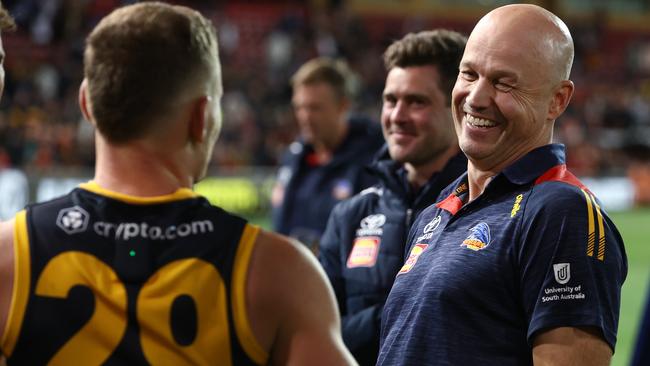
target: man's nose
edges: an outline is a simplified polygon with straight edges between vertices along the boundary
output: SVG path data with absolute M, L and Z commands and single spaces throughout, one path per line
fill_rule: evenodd
M 495 92 L 494 87 L 490 81 L 484 78 L 479 78 L 477 81 L 468 86 L 469 92 L 466 98 L 467 105 L 473 109 L 481 109 L 485 108 L 489 106 L 491 102 Z
M 397 101 L 392 111 L 391 112 L 391 121 L 395 123 L 398 123 L 403 122 L 408 119 L 408 107 L 406 102 L 401 100 Z

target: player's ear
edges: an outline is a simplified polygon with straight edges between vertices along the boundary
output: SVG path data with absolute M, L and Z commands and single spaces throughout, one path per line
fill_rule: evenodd
M 197 143 L 201 143 L 207 138 L 208 118 L 208 110 L 209 97 L 204 95 L 194 100 L 191 104 L 191 108 L 189 124 L 189 137 L 192 142 Z
M 84 78 L 80 86 L 79 91 L 79 95 L 78 100 L 80 108 L 84 118 L 90 123 L 95 124 L 92 115 L 91 107 L 88 99 L 87 90 L 87 79 Z

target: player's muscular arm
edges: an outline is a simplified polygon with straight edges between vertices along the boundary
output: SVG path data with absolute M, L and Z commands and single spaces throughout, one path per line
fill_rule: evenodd
M 541 333 L 535 338 L 533 346 L 533 357 L 534 365 L 538 366 L 553 365 L 573 365 L 578 366 L 582 365 L 589 366 L 609 365 L 612 357 L 612 351 L 608 344 L 603 340 L 599 330 L 592 328 L 559 327 Z
M 248 306 L 253 330 L 263 347 L 270 350 L 270 363 L 280 365 L 349 365 L 356 363 L 342 342 L 339 315 L 333 293 L 320 266 L 312 254 L 299 243 L 291 242 L 283 237 L 267 232 L 261 232 L 251 262 L 247 292 L 249 301 Z
M 14 274 L 13 269 L 14 254 L 13 247 L 13 227 L 14 221 L 12 220 L 7 222 L 0 222 L 0 338 L 1 340 L 6 324 L 12 295 L 13 279 Z M 0 365 L 4 364 L 3 358 L 0 354 Z M 0 344 L 0 352 L 1 350 L 2 344 Z

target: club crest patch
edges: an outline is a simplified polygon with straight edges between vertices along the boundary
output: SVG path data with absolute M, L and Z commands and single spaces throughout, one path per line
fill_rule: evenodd
M 474 226 L 470 230 L 470 235 L 462 242 L 461 247 L 464 247 L 474 251 L 482 250 L 486 248 L 490 243 L 491 239 L 490 234 L 490 229 L 488 224 L 484 222 L 481 222 Z

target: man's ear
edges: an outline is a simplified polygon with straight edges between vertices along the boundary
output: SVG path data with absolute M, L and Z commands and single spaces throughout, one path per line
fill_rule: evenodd
M 83 115 L 86 120 L 94 125 L 95 124 L 90 104 L 88 99 L 87 92 L 87 79 L 84 78 L 80 86 L 79 91 L 79 95 L 78 100 L 81 111 Z
M 189 131 L 188 132 L 190 140 L 195 143 L 201 143 L 207 138 L 208 118 L 208 112 L 209 96 L 202 96 L 196 99 L 192 103 L 189 124 Z
M 560 83 L 560 85 L 555 89 L 554 94 L 549 107 L 547 119 L 554 120 L 560 116 L 564 112 L 568 105 L 570 101 L 574 91 L 574 85 L 572 81 L 568 80 L 565 80 Z

